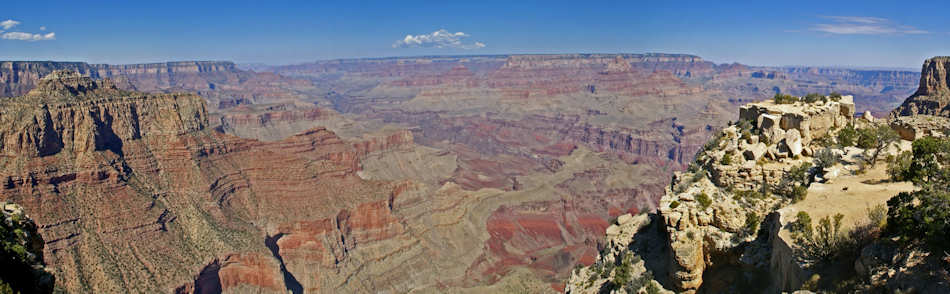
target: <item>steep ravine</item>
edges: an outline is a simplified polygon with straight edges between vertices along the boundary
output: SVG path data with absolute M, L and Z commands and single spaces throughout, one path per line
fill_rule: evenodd
M 293 274 L 288 271 L 283 259 L 280 254 L 280 249 L 277 244 L 277 242 L 283 235 L 282 233 L 271 236 L 267 236 L 265 239 L 265 246 L 269 249 L 273 256 L 279 263 L 285 286 L 290 293 L 295 294 L 303 294 L 303 287 Z

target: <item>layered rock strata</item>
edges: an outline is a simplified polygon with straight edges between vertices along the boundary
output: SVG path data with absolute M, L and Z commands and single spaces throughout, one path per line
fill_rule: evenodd
M 599 253 L 598 263 L 574 272 L 567 285 L 568 293 L 592 293 L 599 289 L 614 289 L 620 293 L 631 293 L 655 283 L 663 288 L 685 293 L 708 292 L 743 292 L 748 287 L 759 287 L 767 292 L 778 292 L 798 289 L 807 277 L 793 251 L 794 246 L 778 235 L 788 220 L 783 221 L 774 208 L 788 205 L 789 200 L 760 191 L 763 186 L 777 185 L 787 172 L 803 163 L 811 163 L 812 150 L 819 148 L 810 138 L 832 134 L 849 123 L 853 116 L 853 105 L 848 97 L 838 102 L 777 105 L 770 102 L 748 104 L 740 109 L 740 118 L 751 121 L 756 135 L 747 134 L 737 125 L 729 126 L 717 134 L 697 156 L 691 168 L 674 176 L 655 213 L 635 216 L 623 216 L 607 230 L 607 247 Z M 637 256 L 632 260 L 643 260 L 622 271 L 616 270 L 623 265 L 615 259 L 628 255 Z M 640 281 L 629 285 L 616 285 L 617 281 Z M 763 274 L 749 276 L 753 271 Z

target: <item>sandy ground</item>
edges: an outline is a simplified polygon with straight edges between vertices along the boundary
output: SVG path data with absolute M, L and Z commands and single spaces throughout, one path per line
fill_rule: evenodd
M 909 182 L 891 182 L 886 173 L 886 162 L 879 162 L 876 167 L 861 175 L 848 175 L 842 176 L 827 184 L 815 183 L 810 186 L 805 200 L 782 209 L 782 215 L 794 218 L 798 211 L 807 211 L 815 225 L 820 218 L 838 213 L 844 214 L 842 229 L 850 228 L 857 224 L 867 221 L 867 210 L 879 204 L 886 205 L 886 201 L 900 192 L 914 190 L 913 184 Z
M 785 222 L 793 220 L 799 211 L 805 211 L 810 215 L 814 226 L 823 217 L 840 213 L 844 215 L 842 229 L 845 230 L 864 223 L 868 222 L 867 211 L 871 208 L 880 204 L 886 205 L 886 201 L 900 192 L 916 190 L 912 182 L 893 182 L 888 179 L 887 170 L 887 162 L 883 159 L 878 161 L 875 167 L 860 175 L 852 175 L 851 171 L 857 169 L 857 163 L 860 159 L 860 153 L 856 150 L 849 150 L 848 154 L 844 156 L 843 164 L 839 165 L 842 175 L 828 183 L 814 183 L 810 185 L 806 200 L 786 207 L 780 210 Z M 911 143 L 903 140 L 886 152 L 892 154 L 911 149 Z M 786 235 L 787 231 L 783 230 L 782 235 Z M 887 157 L 883 153 L 880 158 Z

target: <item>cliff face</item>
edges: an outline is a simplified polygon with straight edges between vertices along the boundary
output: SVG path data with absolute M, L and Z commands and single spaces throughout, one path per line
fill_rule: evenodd
M 317 91 L 312 85 L 305 81 L 286 78 L 270 73 L 255 73 L 238 69 L 232 62 L 214 61 L 190 61 L 144 64 L 119 65 L 93 64 L 74 62 L 42 62 L 6 61 L 0 63 L 0 97 L 11 97 L 25 94 L 37 85 L 38 80 L 56 70 L 70 69 L 95 79 L 108 78 L 113 79 L 118 87 L 127 90 L 150 92 L 189 92 L 203 95 L 215 109 L 220 104 L 226 107 L 234 104 L 247 103 L 256 103 L 305 98 L 289 89 L 300 91 Z
M 73 73 L 56 72 L 39 81 L 37 87 L 25 96 L 4 99 L 0 105 L 0 121 L 4 126 L 2 152 L 5 164 L 0 172 L 3 182 L 0 199 L 21 203 L 34 217 L 46 242 L 45 261 L 53 267 L 62 287 L 69 292 L 119 292 L 131 289 L 147 292 L 169 292 L 197 276 L 207 262 L 220 265 L 217 288 L 227 289 L 252 287 L 279 292 L 287 291 L 280 270 L 266 245 L 266 236 L 290 232 L 274 230 L 284 224 L 301 220 L 333 218 L 342 209 L 365 202 L 385 201 L 394 187 L 390 184 L 361 181 L 354 175 L 359 152 L 325 129 L 316 129 L 271 145 L 210 132 L 202 98 L 189 94 L 147 94 L 120 90 L 107 81 L 96 81 Z M 353 241 L 347 234 L 362 232 L 353 227 L 341 236 Z M 293 205 L 299 200 L 310 205 Z M 199 283 L 199 287 L 216 287 Z M 360 251 L 350 244 L 351 251 Z
M 946 117 L 950 117 L 950 87 L 950 75 L 948 75 L 948 68 L 950 68 L 950 57 L 935 57 L 925 61 L 922 69 L 919 87 L 914 94 L 906 99 L 902 105 L 901 105 L 890 114 L 893 116 L 934 115 Z
M 57 275 L 57 285 L 70 292 L 160 292 L 247 291 L 271 293 L 310 292 L 437 291 L 448 288 L 477 286 L 502 279 L 514 265 L 564 272 L 565 262 L 591 255 L 589 248 L 563 246 L 566 237 L 571 244 L 582 244 L 605 227 L 589 203 L 598 195 L 631 191 L 638 186 L 607 176 L 618 173 L 632 173 L 630 167 L 586 151 L 556 152 L 563 160 L 548 172 L 521 179 L 516 190 L 484 188 L 470 190 L 443 179 L 455 172 L 456 161 L 441 151 L 431 152 L 413 144 L 413 132 L 403 131 L 345 140 L 324 128 L 316 128 L 279 140 L 264 143 L 210 131 L 202 99 L 190 94 L 148 94 L 121 90 L 107 81 L 98 81 L 72 73 L 56 72 L 39 81 L 37 87 L 27 95 L 2 100 L 0 115 L 4 127 L 0 200 L 18 202 L 34 217 L 46 244 L 43 257 Z M 549 183 L 569 180 L 588 171 L 601 171 L 562 188 L 577 191 L 578 199 L 563 204 L 558 192 Z M 446 164 L 425 183 L 404 178 L 407 173 L 431 173 L 433 160 Z M 461 163 L 479 169 L 504 170 L 483 160 L 468 157 Z M 522 172 L 540 163 L 520 160 Z M 471 176 L 477 181 L 492 181 L 485 174 Z M 600 183 L 612 190 L 593 188 L 590 183 Z M 560 204 L 561 209 L 547 211 L 547 207 Z M 520 248 L 531 248 L 529 259 Z M 517 228 L 509 226 L 512 219 L 519 220 Z M 363 163 L 376 168 L 361 171 Z M 556 256 L 547 252 L 557 246 Z
M 56 88 L 47 95 L 11 99 L 4 143 L 13 155 L 25 154 L 3 174 L 9 196 L 27 200 L 25 208 L 47 212 L 41 218 L 71 288 L 122 289 L 140 282 L 148 289 L 191 291 L 233 289 L 350 291 L 361 292 L 425 290 L 444 292 L 459 288 L 516 286 L 528 280 L 547 291 L 560 290 L 574 265 L 593 263 L 609 218 L 655 208 L 673 170 L 682 170 L 718 127 L 737 118 L 735 104 L 774 95 L 775 90 L 816 91 L 823 88 L 871 93 L 900 83 L 871 76 L 846 78 L 837 72 L 794 73 L 737 64 L 717 65 L 695 56 L 668 54 L 563 54 L 541 55 L 432 57 L 340 60 L 268 68 L 274 72 L 244 72 L 227 63 L 185 62 L 119 66 L 20 62 L 17 78 L 0 70 L 8 86 L 24 96 L 41 81 L 38 73 L 69 65 L 92 77 L 112 77 L 113 81 Z M 85 274 L 82 269 L 101 262 L 134 274 L 120 278 L 110 266 L 101 273 Z M 141 94 L 130 90 L 200 93 L 208 106 L 191 94 Z M 185 266 L 175 268 L 155 257 L 162 251 Z M 101 257 L 98 248 L 129 248 Z M 101 211 L 90 209 L 98 202 L 109 203 Z M 125 217 L 127 210 L 141 218 Z
M 798 258 L 797 246 L 779 233 L 787 224 L 796 210 L 792 208 L 776 210 L 793 204 L 777 190 L 769 191 L 762 187 L 781 187 L 788 184 L 787 174 L 796 167 L 811 164 L 813 155 L 821 148 L 814 139 L 833 133 L 853 122 L 854 106 L 849 95 L 835 101 L 810 103 L 778 104 L 768 101 L 748 104 L 740 108 L 740 118 L 753 126 L 743 131 L 739 125 L 732 125 L 725 128 L 708 142 L 687 171 L 675 173 L 655 212 L 636 216 L 625 215 L 607 229 L 605 245 L 593 265 L 575 271 L 567 284 L 567 293 L 596 293 L 602 289 L 615 289 L 621 293 L 638 293 L 645 288 L 668 289 L 683 293 L 748 293 L 774 293 L 797 290 L 811 274 Z M 823 191 L 822 185 L 834 182 L 830 178 L 838 175 L 838 167 L 832 164 L 833 172 L 829 169 L 805 172 L 816 175 L 817 189 L 808 189 L 812 181 L 806 179 L 801 185 L 810 192 Z
M 14 160 L 23 160 L 32 157 L 54 155 L 61 153 L 82 157 L 98 150 L 111 150 L 120 154 L 122 141 L 142 138 L 146 136 L 173 136 L 202 130 L 208 124 L 204 106 L 199 97 L 192 95 L 164 94 L 152 95 L 122 91 L 109 81 L 99 82 L 74 72 L 57 71 L 38 81 L 37 87 L 24 96 L 0 100 L 0 124 L 6 126 L 0 133 L 0 153 Z

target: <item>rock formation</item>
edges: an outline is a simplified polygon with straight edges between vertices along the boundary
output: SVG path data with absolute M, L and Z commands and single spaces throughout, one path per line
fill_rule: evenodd
M 256 103 L 307 98 L 300 92 L 319 91 L 308 82 L 303 80 L 285 78 L 271 73 L 256 73 L 239 70 L 233 63 L 205 61 L 120 65 L 92 64 L 73 62 L 49 62 L 5 61 L 0 63 L 0 97 L 10 97 L 23 95 L 35 87 L 41 78 L 57 70 L 72 70 L 95 79 L 111 78 L 118 87 L 127 90 L 154 92 L 190 92 L 202 95 L 213 106 L 221 105 L 227 107 L 234 104 L 247 103 Z
M 767 293 L 798 290 L 810 274 L 794 252 L 797 244 L 779 234 L 791 220 L 793 210 L 775 210 L 793 203 L 785 196 L 772 196 L 762 187 L 781 187 L 786 184 L 788 172 L 804 163 L 810 164 L 818 146 L 816 138 L 832 134 L 850 124 L 854 114 L 853 98 L 846 96 L 838 101 L 780 104 L 769 101 L 748 104 L 740 108 L 740 120 L 748 122 L 728 126 L 708 142 L 687 171 L 675 174 L 655 213 L 619 217 L 617 223 L 607 228 L 606 246 L 600 253 L 594 265 L 576 270 L 568 281 L 568 293 L 593 293 L 606 288 L 626 293 L 667 289 L 687 293 L 704 292 L 742 292 L 751 287 Z M 833 176 L 828 175 L 817 180 L 826 181 Z M 636 261 L 632 263 L 619 261 L 625 258 Z
M 901 106 L 894 110 L 891 114 L 892 117 L 918 115 L 935 115 L 947 117 L 950 116 L 950 109 L 947 108 L 950 103 L 950 75 L 948 75 L 948 68 L 950 68 L 950 57 L 935 57 L 926 60 L 923 65 L 918 89 L 912 96 L 907 98 Z
M 0 262 L 4 265 L 0 270 L 0 291 L 7 293 L 52 293 L 54 289 L 55 279 L 45 267 L 43 261 L 43 254 L 44 242 L 42 236 L 38 233 L 37 226 L 29 216 L 24 212 L 22 207 L 12 203 L 0 202 Z
M 567 54 L 363 59 L 324 61 L 311 64 L 262 68 L 273 72 L 245 72 L 226 62 L 180 62 L 133 65 L 99 65 L 47 62 L 8 62 L 0 64 L 0 89 L 14 101 L 45 101 L 48 110 L 15 105 L 42 123 L 13 122 L 9 132 L 25 139 L 0 139 L 30 156 L 4 174 L 19 198 L 34 192 L 45 196 L 23 204 L 30 211 L 65 210 L 64 217 L 44 214 L 41 224 L 50 225 L 57 264 L 66 264 L 68 290 L 96 284 L 95 289 L 120 289 L 140 280 L 146 289 L 258 289 L 263 291 L 309 289 L 370 292 L 420 289 L 444 292 L 466 287 L 474 291 L 529 284 L 531 289 L 561 290 L 574 265 L 594 262 L 608 218 L 654 208 L 669 179 L 665 171 L 682 170 L 718 127 L 736 118 L 735 105 L 773 95 L 777 90 L 803 94 L 814 89 L 838 90 L 876 99 L 902 91 L 905 80 L 901 72 L 831 71 L 798 72 L 784 69 L 714 64 L 696 56 L 667 54 Z M 72 69 L 95 79 L 108 78 L 91 91 L 79 86 L 61 99 L 27 94 L 55 69 Z M 106 245 L 118 248 L 113 255 L 135 276 L 116 277 L 111 269 L 86 277 L 75 269 L 107 259 L 92 253 Z M 756 158 L 784 152 L 782 143 L 745 141 L 742 152 Z M 85 210 L 103 194 L 115 194 L 114 205 L 88 218 Z M 117 237 L 125 232 L 139 233 L 161 245 L 146 246 Z M 149 252 L 166 252 L 184 266 L 170 269 Z M 78 208 L 65 209 L 61 195 L 81 195 Z M 124 218 L 115 211 L 132 211 L 153 221 Z M 447 256 L 428 266 L 419 262 L 420 256 Z M 804 131 L 799 131 L 803 154 L 810 152 Z M 223 248 L 198 253 L 170 248 Z M 200 94 L 207 105 L 199 110 L 197 97 L 173 92 Z M 151 276 L 131 267 L 137 264 L 150 269 Z M 408 267 L 417 274 L 410 277 L 398 275 Z M 475 241 L 443 244 L 446 238 Z M 346 280 L 373 280 L 366 283 L 340 283 Z M 760 177 L 759 170 L 749 170 L 749 177 Z M 344 204 L 334 197 L 349 197 Z

